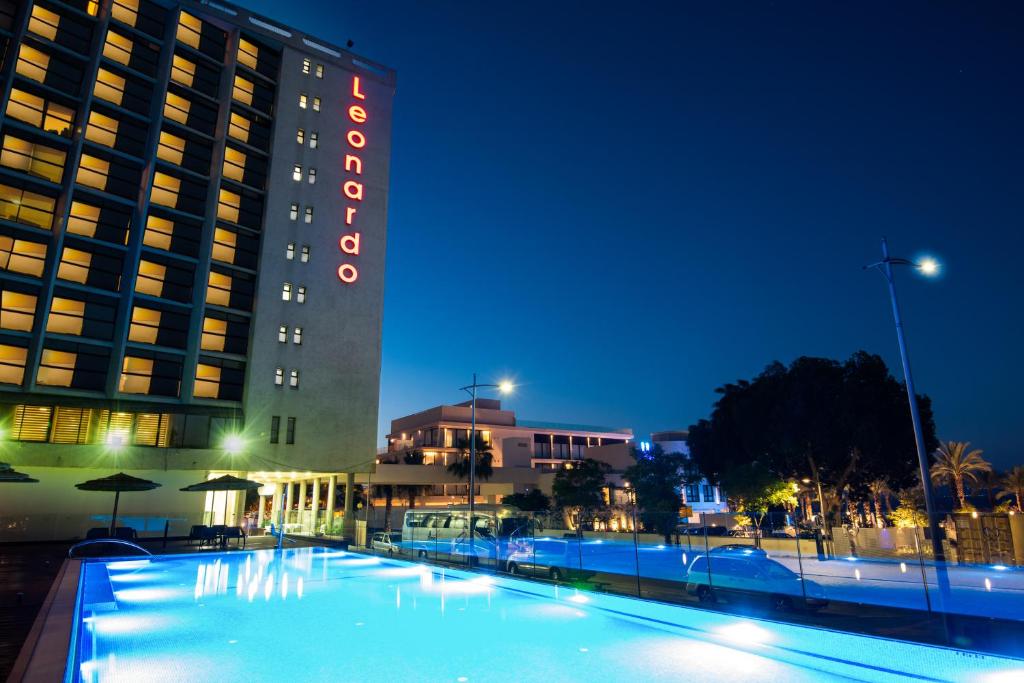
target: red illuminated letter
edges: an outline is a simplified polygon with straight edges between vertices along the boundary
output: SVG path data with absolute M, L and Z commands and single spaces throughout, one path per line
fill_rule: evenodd
M 352 264 L 342 264 L 338 269 L 338 276 L 341 281 L 345 283 L 354 283 L 358 278 L 358 271 Z
M 345 253 L 353 255 L 359 255 L 360 241 L 360 233 L 357 232 L 352 234 L 342 236 L 339 243 L 341 250 Z
M 354 75 L 353 80 L 353 85 L 352 94 L 356 99 L 365 100 L 365 95 L 361 92 L 360 83 L 360 77 Z
M 345 171 L 352 172 L 354 167 L 354 174 L 362 174 L 362 163 L 360 158 L 354 155 L 346 154 L 344 164 Z
M 348 110 L 348 113 L 351 120 L 356 123 L 364 123 L 367 119 L 367 113 L 365 109 L 358 105 L 351 105 Z
M 357 208 L 353 207 L 346 207 L 346 219 L 345 221 L 346 225 L 352 225 L 354 217 L 357 212 Z
M 363 185 L 355 181 L 345 181 L 343 186 L 343 190 L 346 197 L 350 199 L 362 201 L 363 197 Z
M 366 140 L 364 135 L 359 130 L 350 130 L 347 134 L 347 139 L 350 145 L 354 148 L 361 149 L 366 145 Z

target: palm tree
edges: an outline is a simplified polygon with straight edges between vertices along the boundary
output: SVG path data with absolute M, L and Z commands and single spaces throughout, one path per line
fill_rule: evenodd
M 385 499 L 385 531 L 391 531 L 391 515 L 393 504 L 393 499 L 395 491 L 395 486 L 388 484 L 375 486 L 378 495 L 383 495 Z
M 881 477 L 872 481 L 867 486 L 872 497 L 873 513 L 876 528 L 882 526 L 880 520 L 884 519 L 882 512 L 882 507 L 881 500 L 885 499 L 887 508 L 889 503 L 889 496 L 893 493 L 887 481 Z
M 931 469 L 931 477 L 934 482 L 939 483 L 945 482 L 951 484 L 959 501 L 961 510 L 966 507 L 966 503 L 964 490 L 965 482 L 977 481 L 980 474 L 992 470 L 991 464 L 981 457 L 982 451 L 977 449 L 968 452 L 969 442 L 957 442 L 951 441 L 941 444 L 936 451 L 936 460 Z
M 1024 511 L 1022 507 L 1022 499 L 1024 499 L 1024 466 L 1019 465 L 1014 467 L 1005 474 L 1001 481 L 1003 488 L 998 497 L 1001 498 L 1015 498 L 1017 510 Z
M 405 497 L 410 509 L 415 508 L 416 499 L 425 492 L 426 487 L 422 485 L 400 485 L 396 487 L 396 492 Z M 402 458 L 405 465 L 423 465 L 425 459 L 423 451 L 418 449 L 414 449 L 404 453 Z
M 488 479 L 493 473 L 492 461 L 493 457 L 490 444 L 485 442 L 480 434 L 477 434 L 475 447 L 476 457 L 476 465 L 475 476 L 484 480 Z M 447 472 L 460 479 L 467 479 L 470 468 L 469 454 L 470 448 L 468 439 L 460 439 L 457 445 L 459 452 L 459 458 L 447 466 Z

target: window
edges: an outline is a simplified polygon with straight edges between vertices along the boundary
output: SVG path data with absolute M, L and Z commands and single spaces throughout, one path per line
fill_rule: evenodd
M 687 484 L 685 487 L 685 495 L 687 503 L 693 503 L 700 502 L 699 491 L 699 484 Z
M 113 148 L 116 144 L 119 121 L 116 119 L 102 114 L 93 110 L 90 114 L 88 124 L 85 133 L 86 139 L 101 145 Z
M 302 170 L 301 165 L 295 164 L 293 167 L 293 181 L 301 181 L 302 177 Z
M 293 221 L 297 220 L 299 211 L 299 203 L 290 203 L 289 219 Z
M 0 153 L 0 165 L 20 171 L 56 183 L 61 183 L 66 155 L 63 151 L 9 135 L 4 135 L 2 149 Z
M 132 40 L 114 31 L 108 30 L 103 50 L 103 55 L 111 60 L 126 66 L 130 64 L 134 44 Z
M 137 20 L 138 4 L 138 0 L 114 0 L 111 9 L 111 16 L 116 19 L 134 27 Z
M 191 105 L 190 101 L 168 90 L 165 99 L 165 105 L 163 111 L 164 117 L 181 124 L 187 125 Z
M 171 80 L 187 87 L 192 88 L 197 68 L 195 63 L 179 55 L 175 54 L 172 61 Z
M 274 383 L 278 386 L 282 386 L 284 381 L 284 369 L 278 366 L 275 370 L 275 376 Z
M 48 230 L 52 228 L 55 206 L 55 199 L 39 194 L 6 185 L 0 185 L 0 218 Z
M 297 303 L 304 303 L 306 295 L 306 286 L 299 286 L 297 290 L 296 299 Z
M 223 168 L 223 175 L 228 178 L 240 182 L 244 182 L 244 178 L 247 155 L 244 153 L 231 147 L 226 147 Z
M 290 371 L 290 378 L 289 383 L 291 388 L 298 388 L 299 384 L 299 372 L 296 368 Z
M 162 172 L 157 172 L 154 174 L 153 185 L 151 191 L 151 202 L 155 204 L 173 208 L 177 207 L 178 199 L 181 186 L 181 179 Z
M 301 254 L 300 259 L 302 263 L 308 262 L 310 253 L 310 249 L 309 245 L 303 245 L 301 248 Z
M 311 224 L 313 220 L 313 207 L 305 207 L 305 215 L 304 219 L 306 224 Z
M 199 363 L 196 368 L 196 374 L 193 395 L 199 398 L 218 398 L 221 378 L 221 368 L 216 366 Z
M 206 302 L 210 304 L 229 307 L 230 305 L 232 282 L 232 277 L 228 275 L 211 270 L 209 275 Z
M 96 82 L 94 89 L 94 94 L 97 98 L 108 101 L 116 105 L 121 105 L 123 101 L 126 79 L 106 69 L 100 68 L 97 73 Z
M 307 96 L 304 92 L 299 95 L 299 106 L 302 110 L 307 108 Z
M 249 134 L 251 126 L 251 122 L 244 117 L 236 113 L 231 113 L 228 133 L 232 137 L 246 143 L 249 141 Z
M 67 137 L 71 132 L 75 113 L 73 109 L 52 103 L 42 98 L 17 89 L 12 89 L 6 112 L 10 116 L 48 132 Z
M 227 321 L 216 318 L 205 317 L 201 339 L 201 347 L 203 350 L 216 351 L 224 351 L 227 333 Z
M 282 301 L 290 301 L 292 296 L 292 284 L 285 282 L 282 288 Z
M 315 168 L 310 168 L 308 171 L 308 184 L 314 184 L 316 180 L 316 174 L 317 172 Z
M 303 128 L 297 129 L 296 139 L 298 144 L 304 144 L 305 138 L 305 133 Z
M 320 97 L 314 97 L 313 100 L 313 110 L 317 112 L 321 111 L 321 101 Z
M 80 158 L 79 167 L 76 177 L 76 183 L 99 190 L 105 190 L 110 168 L 110 162 L 103 159 L 86 154 L 82 154 Z
M 61 297 L 54 297 L 51 302 L 50 312 L 47 321 L 46 332 L 51 333 L 77 335 L 81 335 L 83 327 L 85 314 L 85 302 Z
M 123 393 L 140 394 L 149 394 L 154 362 L 153 359 L 137 357 L 126 355 L 124 359 L 119 385 L 119 391 Z
M 147 217 L 146 228 L 144 233 L 143 242 L 146 246 L 164 250 L 170 250 L 171 246 L 174 229 L 174 223 L 167 219 L 151 215 Z
M 26 348 L 8 345 L 0 345 L 0 383 L 21 385 L 23 381 L 27 352 Z
M 235 75 L 232 98 L 237 101 L 248 106 L 252 106 L 253 98 L 255 87 L 254 83 L 239 75 Z
M 302 73 L 306 75 L 310 74 L 311 64 L 311 60 L 308 58 L 304 58 L 302 65 Z
M 52 40 L 56 40 L 61 16 L 39 5 L 35 5 L 32 9 L 30 22 L 28 28 L 32 33 Z
M 140 260 L 138 273 L 135 286 L 135 292 L 145 294 L 152 296 L 161 297 L 163 290 L 164 281 L 166 274 L 166 266 L 161 264 L 145 260 Z
M 313 130 L 310 134 L 309 143 L 310 149 L 314 149 L 318 147 L 318 132 Z
M 72 352 L 67 352 L 50 349 L 44 349 L 41 358 L 36 380 L 39 385 L 70 387 L 73 379 L 77 354 Z
M 257 69 L 259 49 L 256 45 L 244 39 L 240 39 L 237 55 L 238 63 L 242 64 L 254 70 Z
M 22 43 L 20 47 L 18 59 L 16 67 L 17 73 L 27 78 L 43 83 L 46 79 L 50 59 L 49 55 L 26 44 Z
M 59 266 L 57 274 L 57 278 L 75 282 L 81 284 L 85 284 L 88 278 L 92 255 L 91 253 L 68 247 L 64 247 L 63 254 Z
M 28 294 L 11 291 L 3 291 L 0 297 L 0 328 L 11 330 L 30 332 L 32 329 L 37 298 L 35 295 Z
M 235 255 L 238 236 L 235 233 L 218 226 L 215 230 L 213 247 L 211 257 L 215 260 L 231 264 L 235 263 Z
M 281 343 L 287 343 L 288 329 L 286 325 L 279 325 L 278 340 Z
M 133 307 L 129 332 L 129 341 L 152 344 L 156 345 L 160 326 L 162 311 L 146 308 L 137 305 Z
M 47 248 L 45 244 L 22 240 L 0 235 L 0 268 L 9 271 L 38 277 L 42 275 Z
M 324 74 L 324 64 L 317 64 L 315 74 L 317 78 L 322 79 Z
M 295 437 L 296 417 L 287 417 L 286 444 L 295 444 Z
M 218 212 L 217 214 L 218 218 L 234 223 L 238 222 L 241 204 L 241 196 L 237 194 L 224 189 L 220 189 L 219 194 Z
M 706 502 L 714 502 L 715 499 L 713 486 L 706 484 L 702 486 L 703 492 L 703 500 Z
M 202 27 L 202 21 L 188 13 L 183 11 L 181 12 L 176 34 L 177 40 L 195 49 L 199 49 Z
M 293 260 L 295 253 L 295 242 L 291 242 L 287 244 L 286 251 L 286 260 Z
M 302 342 L 302 327 L 295 327 L 293 331 L 293 343 L 299 346 Z
M 275 444 L 279 443 L 280 416 L 272 416 L 270 431 L 270 443 Z
M 159 139 L 157 154 L 159 159 L 178 165 L 182 165 L 186 143 L 185 139 L 165 131 L 161 131 Z

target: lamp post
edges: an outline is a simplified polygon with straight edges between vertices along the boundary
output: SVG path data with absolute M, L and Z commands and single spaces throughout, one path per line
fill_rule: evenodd
M 865 270 L 874 268 L 881 272 L 887 281 L 903 370 L 914 432 L 916 447 L 934 557 L 937 569 L 944 560 L 944 554 L 939 533 L 930 474 L 919 409 L 913 381 L 910 363 L 896 291 L 892 265 L 902 265 L 914 267 L 927 276 L 935 276 L 939 270 L 939 265 L 934 259 L 928 258 L 915 262 L 907 259 L 890 257 L 886 240 L 883 236 L 881 243 L 883 257 L 881 261 L 864 266 Z
M 470 394 L 471 398 L 470 462 L 468 485 L 469 511 L 469 552 L 467 556 L 467 563 L 471 568 L 475 555 L 474 542 L 475 484 L 476 462 L 475 452 L 476 434 L 476 422 L 475 418 L 477 395 L 477 390 L 483 388 L 497 388 L 499 392 L 505 394 L 509 393 L 514 389 L 514 385 L 506 379 L 497 384 L 477 383 L 477 374 L 473 372 L 473 383 L 460 388 Z

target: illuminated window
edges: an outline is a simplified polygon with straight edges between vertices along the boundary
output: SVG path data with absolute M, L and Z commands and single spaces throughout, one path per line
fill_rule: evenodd
M 291 242 L 287 244 L 286 251 L 286 260 L 293 260 L 295 255 L 295 242 Z
M 86 154 L 82 154 L 80 159 L 78 171 L 76 177 L 76 182 L 79 184 L 101 190 L 105 190 L 108 177 L 110 165 L 108 161 Z
M 142 307 L 135 305 L 132 311 L 131 323 L 129 331 L 129 341 L 152 344 L 156 344 L 162 315 L 161 311 Z
M 302 343 L 302 327 L 295 327 L 293 331 L 293 343 L 299 345 Z
M 302 180 L 302 170 L 301 165 L 295 164 L 293 167 L 293 180 L 297 182 Z
M 307 95 L 304 93 L 300 93 L 299 98 L 299 106 L 302 110 L 307 108 Z M 41 78 L 36 80 L 42 80 Z
M 305 134 L 303 128 L 297 129 L 296 139 L 298 144 L 304 144 L 304 138 Z
M 154 176 L 150 199 L 152 203 L 173 208 L 177 207 L 181 183 L 180 179 L 162 172 L 156 172 Z
M 20 385 L 23 381 L 27 352 L 26 348 L 8 345 L 0 345 L 0 383 Z M 20 420 L 16 420 L 16 424 L 20 423 Z
M 299 203 L 290 203 L 290 209 L 289 214 L 290 220 L 294 221 L 297 220 L 299 211 Z
M 223 165 L 223 175 L 235 181 L 242 182 L 244 177 L 247 155 L 244 153 L 231 147 L 225 147 L 225 157 Z
M 304 219 L 305 223 L 310 224 L 313 222 L 313 207 L 309 206 L 305 208 Z
M 36 380 L 39 385 L 70 387 L 73 379 L 77 353 L 67 352 L 50 349 L 43 349 Z
M 112 30 L 108 30 L 103 50 L 103 55 L 107 58 L 126 66 L 130 64 L 134 44 L 132 40 Z
M 224 351 L 227 332 L 227 321 L 216 318 L 204 317 L 203 330 L 201 340 L 201 349 L 211 351 Z
M 6 111 L 7 115 L 51 133 L 63 136 L 70 136 L 75 113 L 73 109 L 50 102 L 41 97 L 16 89 L 12 89 Z
M 64 247 L 63 253 L 56 276 L 60 279 L 76 282 L 80 284 L 85 284 L 88 278 L 92 255 L 88 252 L 68 247 Z
M 161 131 L 160 134 L 157 155 L 159 159 L 172 163 L 176 165 L 181 165 L 184 155 L 186 144 L 186 139 L 172 134 L 166 131 Z
M 116 19 L 131 26 L 135 26 L 137 19 L 137 14 L 139 5 L 138 0 L 114 0 L 111 7 L 111 16 Z
M 166 447 L 168 445 L 170 426 L 170 416 L 166 414 L 155 414 L 140 413 L 135 414 L 136 424 L 133 441 L 134 445 Z
M 233 99 L 251 107 L 252 103 L 255 86 L 253 82 L 236 74 L 234 81 L 233 90 Z
M 287 417 L 286 438 L 286 444 L 295 444 L 296 417 Z
M 296 294 L 296 301 L 299 303 L 304 303 L 306 296 L 306 286 L 298 286 Z
M 85 133 L 85 138 L 98 144 L 113 148 L 116 144 L 117 140 L 118 120 L 95 111 L 90 112 L 90 113 L 88 124 Z
M 28 141 L 9 135 L 4 135 L 2 151 L 0 155 L 0 165 L 14 169 L 57 183 L 61 182 L 66 155 L 63 151 Z
M 49 55 L 23 42 L 20 47 L 16 70 L 18 74 L 41 83 L 45 81 L 49 65 Z
M 28 30 L 35 34 L 50 40 L 56 40 L 61 16 L 37 4 L 33 6 L 29 23 Z
M 123 100 L 126 81 L 123 77 L 117 75 L 105 69 L 101 68 L 97 71 L 96 83 L 94 89 L 94 95 L 99 98 L 113 103 L 117 105 L 121 105 Z
M 299 385 L 299 372 L 296 368 L 290 371 L 290 379 L 289 383 L 291 388 L 297 388 Z
M 123 393 L 138 394 L 149 394 L 153 370 L 154 360 L 147 358 L 143 358 L 125 355 L 119 385 L 119 391 Z
M 274 384 L 278 386 L 282 386 L 284 381 L 284 369 L 281 367 L 277 367 L 275 370 Z
M 18 239 L 0 235 L 0 268 L 9 271 L 38 277 L 42 276 L 47 248 L 45 244 Z
M 310 73 L 311 65 L 311 60 L 308 58 L 304 58 L 302 65 L 302 73 L 307 75 Z
M 197 364 L 194 389 L 193 393 L 195 397 L 204 398 L 217 398 L 219 393 L 219 388 L 221 376 L 221 368 L 215 366 L 203 364 Z
M 166 266 L 161 264 L 145 260 L 140 260 L 138 274 L 136 279 L 135 288 L 135 292 L 157 297 L 162 296 L 165 277 L 166 277 Z
M 315 74 L 317 78 L 322 79 L 324 75 L 324 64 L 317 64 Z
M 182 56 L 175 54 L 172 61 L 171 80 L 187 87 L 192 88 L 196 72 L 196 64 Z
M 235 255 L 237 240 L 237 235 L 229 230 L 217 227 L 214 234 L 214 242 L 211 257 L 215 260 L 226 263 L 233 264 L 235 260 Z
M 240 39 L 237 55 L 237 62 L 255 70 L 257 69 L 259 49 L 256 45 L 244 39 Z
M 167 219 L 150 215 L 147 218 L 143 241 L 145 245 L 155 248 L 169 251 L 171 247 L 175 224 L 171 221 Z
M 81 335 L 84 323 L 85 309 L 85 302 L 68 298 L 54 297 L 51 302 L 46 328 L 46 332 L 73 335 Z
M 217 215 L 220 219 L 235 223 L 238 223 L 241 201 L 241 197 L 237 194 L 224 189 L 220 189 L 219 194 L 218 211 Z
M 318 131 L 311 131 L 309 139 L 309 144 L 310 148 L 314 149 L 318 147 Z
M 0 184 L 0 218 L 48 230 L 52 228 L 55 206 L 55 199 L 39 194 Z
M 196 49 L 199 49 L 202 27 L 202 22 L 196 17 L 188 13 L 183 11 L 180 16 L 176 34 L 176 38 L 184 44 Z
M 284 282 L 282 289 L 282 301 L 290 301 L 292 296 L 292 283 Z
M 308 184 L 314 184 L 316 180 L 316 168 L 310 168 L 308 172 Z
M 321 108 L 321 101 L 320 97 L 314 97 L 313 100 L 313 107 L 312 107 L 314 111 L 319 112 Z
M 232 280 L 231 276 L 221 273 L 212 270 L 209 275 L 206 302 L 210 304 L 229 307 L 230 303 Z
M 278 333 L 278 341 L 281 343 L 287 343 L 288 329 L 286 325 L 280 325 Z
M 309 261 L 310 249 L 309 245 L 303 245 L 301 248 L 301 254 L 300 259 L 303 264 Z
M 189 100 L 169 91 L 166 94 L 163 112 L 164 117 L 181 124 L 187 125 L 191 104 Z
M 35 309 L 38 298 L 34 295 L 4 290 L 0 299 L 0 328 L 10 330 L 30 332 L 33 326 Z
M 67 231 L 71 233 L 91 237 L 95 236 L 100 214 L 100 208 L 78 201 L 73 201 L 67 227 Z
M 248 142 L 251 123 L 248 119 L 236 113 L 231 113 L 228 134 L 232 137 L 242 142 Z
M 53 408 L 49 406 L 34 406 L 16 405 L 11 427 L 11 440 L 21 441 L 44 442 L 49 439 L 51 421 Z

